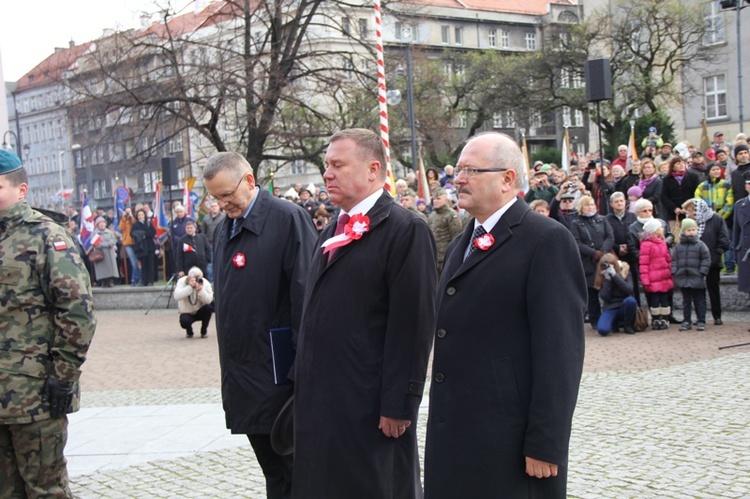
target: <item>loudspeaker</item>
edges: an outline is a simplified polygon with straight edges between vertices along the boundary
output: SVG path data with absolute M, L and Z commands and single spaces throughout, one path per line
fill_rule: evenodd
M 170 186 L 177 185 L 179 181 L 176 164 L 176 157 L 172 156 L 162 157 L 162 183 L 166 186 Z
M 587 101 L 592 102 L 612 99 L 610 60 L 606 59 L 586 60 L 584 67 L 586 86 Z

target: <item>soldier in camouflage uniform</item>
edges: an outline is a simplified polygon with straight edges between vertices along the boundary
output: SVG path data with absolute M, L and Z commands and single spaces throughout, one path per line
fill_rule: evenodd
M 401 205 L 405 208 L 414 213 L 423 220 L 427 221 L 427 217 L 422 213 L 417 210 L 415 205 L 416 199 L 416 193 L 411 189 L 406 189 L 401 196 Z
M 84 361 L 95 327 L 95 321 L 89 276 L 73 241 L 63 228 L 47 217 L 31 209 L 25 197 L 28 189 L 26 172 L 15 154 L 0 149 L 0 497 L 72 497 L 63 451 L 67 438 L 68 413 L 78 410 L 80 366 Z
M 439 278 L 443 267 L 443 260 L 449 243 L 463 231 L 463 223 L 458 213 L 452 207 L 447 192 L 444 188 L 437 188 L 433 190 L 433 210 L 428 217 L 428 224 L 434 236 L 437 248 L 438 260 L 438 276 Z

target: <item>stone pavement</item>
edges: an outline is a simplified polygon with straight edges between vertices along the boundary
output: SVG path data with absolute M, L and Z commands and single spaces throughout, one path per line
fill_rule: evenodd
M 750 312 L 726 313 L 724 326 L 708 326 L 707 332 L 678 332 L 675 325 L 665 332 L 646 332 L 633 335 L 616 334 L 602 338 L 587 327 L 586 364 L 572 434 L 568 496 L 582 498 L 617 498 L 750 497 L 750 397 L 746 386 L 750 375 L 750 346 L 718 350 L 719 346 L 750 342 Z M 265 497 L 263 476 L 245 437 L 227 433 L 220 401 L 217 345 L 213 325 L 207 339 L 186 339 L 178 326 L 176 310 L 154 310 L 146 315 L 138 311 L 100 311 L 99 324 L 87 361 L 83 366 L 81 411 L 70 416 L 69 440 L 66 449 L 73 492 L 79 498 L 224 497 Z M 423 443 L 428 400 L 425 396 L 417 429 Z

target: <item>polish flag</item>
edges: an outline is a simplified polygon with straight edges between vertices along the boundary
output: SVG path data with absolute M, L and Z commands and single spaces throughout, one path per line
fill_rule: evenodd
M 183 243 L 183 252 L 195 252 L 196 250 L 190 245 L 186 243 Z

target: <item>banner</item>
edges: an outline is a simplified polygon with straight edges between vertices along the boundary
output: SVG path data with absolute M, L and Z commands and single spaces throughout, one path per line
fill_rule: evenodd
M 129 188 L 122 186 L 118 186 L 115 191 L 115 201 L 114 218 L 113 227 L 114 231 L 121 234 L 122 232 L 119 228 L 119 221 L 124 213 L 126 208 L 130 206 L 130 199 Z
M 101 242 L 101 238 L 95 231 L 95 217 L 89 205 L 86 192 L 84 189 L 82 196 L 82 200 L 80 214 L 80 230 L 79 239 L 86 253 L 88 254 L 92 247 L 96 246 Z
M 169 223 L 164 209 L 162 191 L 162 183 L 161 181 L 157 183 L 153 208 L 154 213 L 153 220 L 153 224 L 156 230 L 156 240 L 157 244 L 162 245 L 165 243 L 169 235 Z
M 419 152 L 418 173 L 418 197 L 424 199 L 427 205 L 431 205 L 431 193 L 429 183 L 426 176 L 426 173 L 420 148 Z
M 636 147 L 635 134 L 634 127 L 631 126 L 631 130 L 629 142 L 628 147 L 628 156 L 632 159 L 639 159 Z
M 527 144 L 525 134 L 522 134 L 522 150 L 524 161 L 524 176 L 522 181 L 521 192 L 524 196 L 529 190 L 530 166 L 530 162 L 528 152 Z
M 561 161 L 563 170 L 568 174 L 570 173 L 570 141 L 569 136 L 568 129 L 566 126 L 565 129 L 562 146 L 562 157 Z

